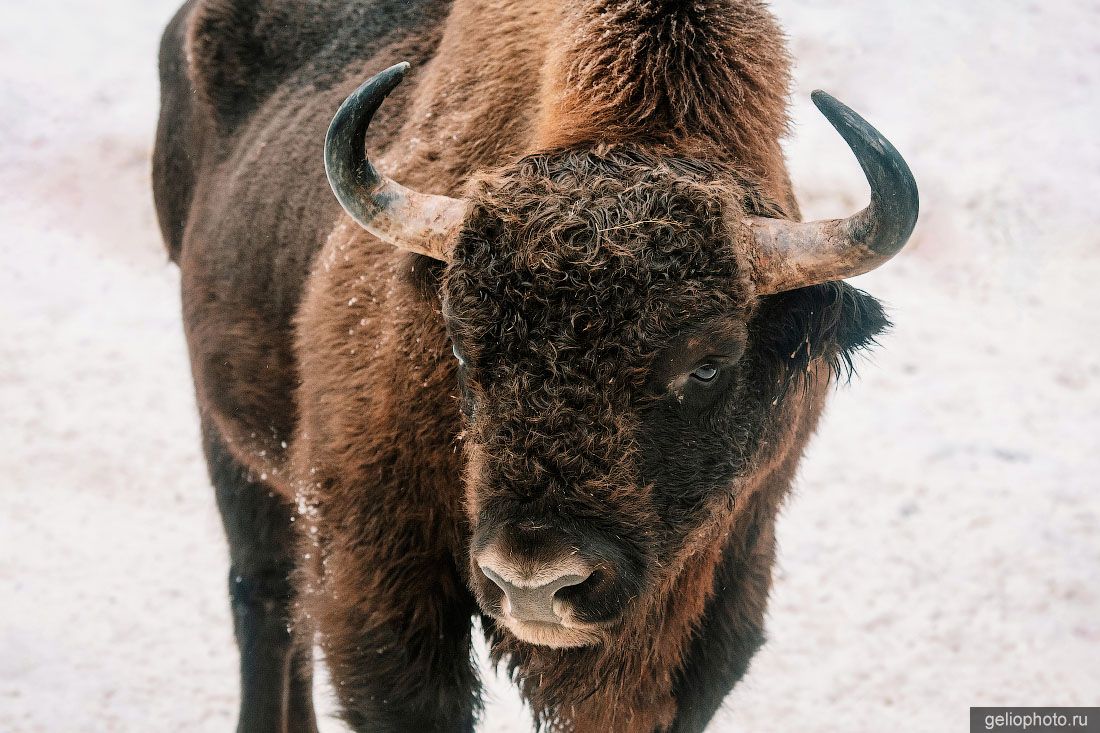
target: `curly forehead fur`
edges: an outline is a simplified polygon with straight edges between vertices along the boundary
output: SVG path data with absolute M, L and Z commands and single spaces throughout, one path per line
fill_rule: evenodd
M 710 314 L 744 310 L 753 290 L 737 254 L 736 231 L 730 224 L 742 212 L 777 214 L 778 206 L 766 200 L 757 187 L 720 168 L 690 159 L 660 156 L 629 147 L 598 147 L 529 156 L 493 175 L 482 177 L 474 188 L 468 220 L 455 251 L 456 264 L 448 270 L 445 288 L 459 331 L 477 344 L 491 341 L 506 349 L 511 342 L 529 350 L 542 336 L 546 357 L 556 357 L 559 349 L 577 350 L 615 333 L 630 341 L 643 333 L 658 347 L 661 331 Z M 562 325 L 561 335 L 529 330 Z M 511 358 L 525 354 L 499 354 Z

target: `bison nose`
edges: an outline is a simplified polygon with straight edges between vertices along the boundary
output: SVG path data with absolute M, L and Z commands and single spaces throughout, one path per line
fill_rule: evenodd
M 531 622 L 559 623 L 563 620 L 555 608 L 555 600 L 558 592 L 565 588 L 581 584 L 592 574 L 592 570 L 573 562 L 555 566 L 540 567 L 537 572 L 522 574 L 507 566 L 485 564 L 479 565 L 484 575 L 503 591 L 505 598 L 502 605 L 502 611 L 516 620 Z

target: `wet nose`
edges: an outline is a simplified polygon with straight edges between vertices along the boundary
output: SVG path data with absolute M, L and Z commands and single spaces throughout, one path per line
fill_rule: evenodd
M 592 574 L 592 570 L 572 559 L 568 562 L 543 565 L 530 572 L 522 572 L 503 563 L 483 562 L 480 567 L 485 576 L 502 590 L 505 596 L 502 611 L 520 621 L 552 623 L 560 623 L 562 619 L 555 609 L 555 598 L 562 589 L 581 584 Z

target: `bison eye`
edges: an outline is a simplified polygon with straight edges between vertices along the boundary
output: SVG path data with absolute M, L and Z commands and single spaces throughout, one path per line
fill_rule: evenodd
M 454 356 L 458 362 L 460 366 L 464 367 L 467 363 L 459 351 L 457 345 L 452 342 L 452 351 Z
M 717 376 L 719 372 L 718 368 L 711 364 L 703 364 L 694 370 L 690 375 L 699 382 L 707 383 L 712 382 Z

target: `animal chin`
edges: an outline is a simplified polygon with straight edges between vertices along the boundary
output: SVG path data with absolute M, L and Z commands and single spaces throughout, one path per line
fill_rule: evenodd
M 595 645 L 601 640 L 595 629 L 590 629 L 559 624 L 535 621 L 524 621 L 516 619 L 508 614 L 498 620 L 519 640 L 535 645 L 558 649 L 572 648 Z

